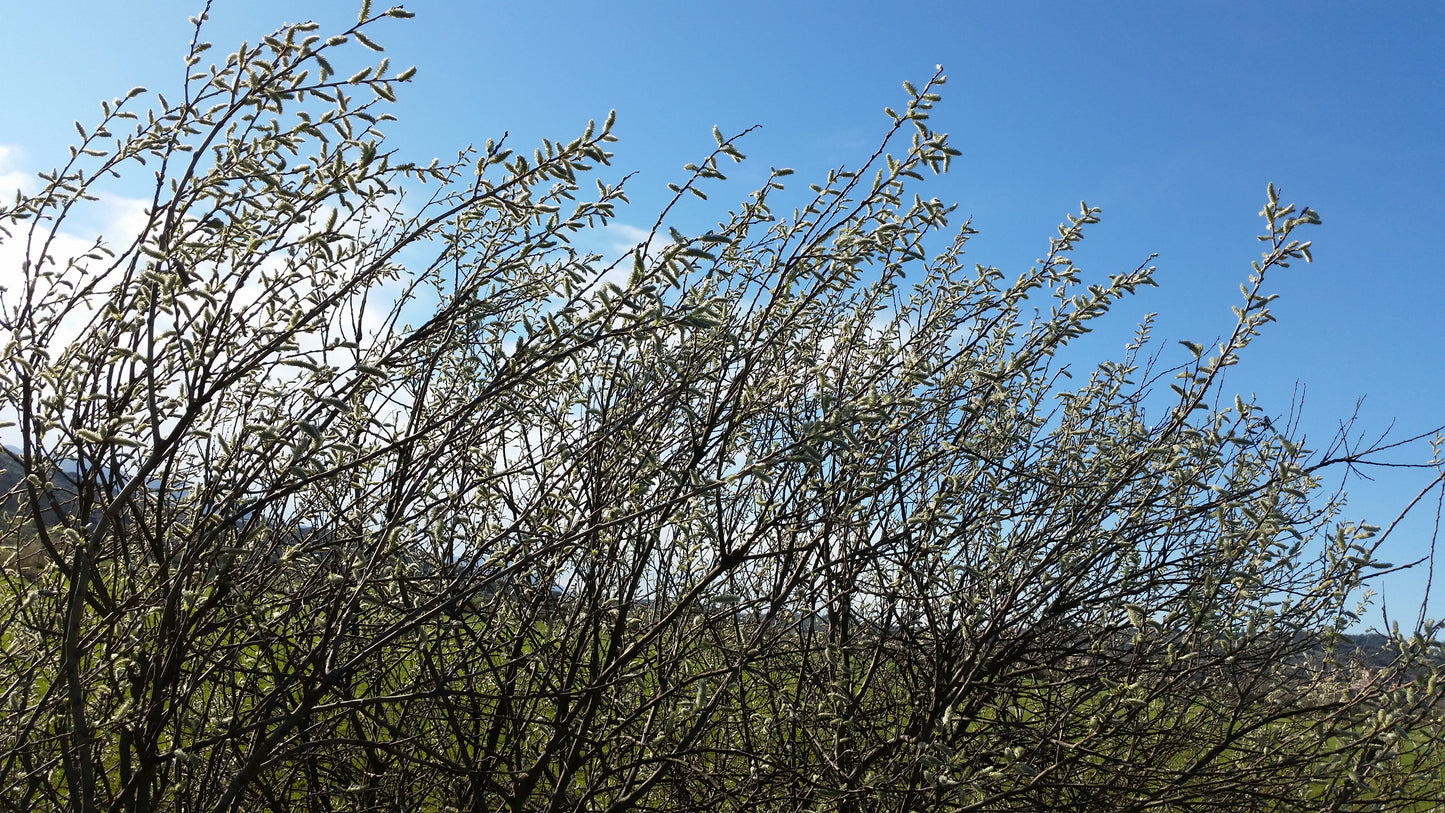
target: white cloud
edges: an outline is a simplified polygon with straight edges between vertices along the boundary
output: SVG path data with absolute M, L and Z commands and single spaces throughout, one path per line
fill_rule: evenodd
M 97 238 L 102 237 L 112 246 L 125 245 L 145 227 L 147 201 L 106 193 L 95 193 L 97 198 L 70 214 L 68 223 L 52 234 L 44 224 L 31 220 L 5 223 L 9 236 L 0 233 L 0 288 L 6 289 L 5 302 L 11 308 L 19 301 L 24 286 L 23 265 L 27 258 L 33 262 L 39 259 L 42 238 L 49 242 L 44 248 L 50 267 L 64 268 L 74 260 L 82 266 L 92 265 L 96 262 L 79 259 L 93 248 Z M 39 190 L 36 175 L 20 169 L 18 163 L 24 153 L 17 147 L 0 144 L 0 207 L 12 202 L 17 189 L 25 194 L 32 194 Z M 63 343 L 74 336 L 58 335 L 57 340 Z M 35 241 L 31 241 L 31 229 L 35 229 Z
M 48 266 L 64 269 L 71 262 L 94 265 L 94 261 L 79 259 L 93 248 L 97 237 L 104 235 L 109 243 L 126 243 L 144 227 L 146 201 L 109 194 L 99 194 L 96 201 L 90 202 L 84 223 L 75 221 L 51 235 L 44 224 L 26 221 L 4 223 L 10 233 L 8 237 L 0 232 L 0 288 L 4 288 L 3 299 L 5 309 L 9 312 L 22 302 L 25 296 L 24 262 L 28 259 L 37 260 L 42 250 L 39 240 L 49 240 L 44 250 L 49 259 Z M 0 144 L 0 207 L 12 204 L 17 189 L 23 194 L 32 194 L 39 190 L 38 180 L 33 173 L 21 169 L 22 152 L 18 147 Z M 92 312 L 83 306 L 65 320 L 50 340 L 53 347 L 65 346 L 77 337 Z M 16 427 L 0 428 L 0 442 L 11 445 L 19 441 Z M 13 415 L 8 407 L 0 407 L 0 420 L 12 420 Z M 35 243 L 30 240 L 30 228 L 37 228 Z M 0 336 L 0 341 L 10 341 L 14 336 Z
M 148 218 L 148 201 L 101 193 L 96 203 L 99 217 L 97 233 L 106 237 L 108 243 L 117 244 L 123 241 L 127 243 L 147 226 Z
M 600 226 L 588 228 L 572 238 L 572 243 L 579 251 L 596 253 L 602 255 L 606 261 L 610 262 L 619 258 L 626 258 L 626 265 L 630 271 L 630 254 L 637 248 L 646 242 L 651 230 L 616 221 Z M 665 228 L 654 241 L 649 254 L 649 259 L 657 259 L 662 248 L 672 243 Z
M 22 153 L 20 148 L 12 145 L 0 144 L 0 206 L 12 202 L 17 190 L 27 194 L 34 191 L 36 178 L 32 174 L 19 171 L 18 166 Z
M 616 254 L 633 250 L 637 245 L 645 241 L 649 234 L 649 230 L 618 222 L 612 222 L 598 230 L 610 250 L 604 254 Z

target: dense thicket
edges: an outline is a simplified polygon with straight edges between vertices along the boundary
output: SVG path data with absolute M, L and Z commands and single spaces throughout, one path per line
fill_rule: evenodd
M 0 210 L 1 246 L 23 258 L 0 304 L 0 398 L 19 426 L 5 545 L 18 555 L 0 579 L 0 806 L 12 810 L 864 810 L 1421 809 L 1442 799 L 1435 626 L 1390 639 L 1391 663 L 1366 674 L 1330 654 L 1374 561 L 1373 528 L 1338 521 L 1337 502 L 1319 495 L 1321 470 L 1371 454 L 1311 453 L 1254 404 L 1221 392 L 1221 378 L 1270 318 L 1267 279 L 1310 250 L 1298 233 L 1319 218 L 1267 194 L 1264 249 L 1220 344 L 1150 355 L 1147 324 L 1121 358 L 1086 367 L 1059 354 L 1117 301 L 1154 280 L 1151 267 L 1091 277 L 1069 259 L 1099 210 L 1084 206 L 1050 239 L 1046 258 L 1019 274 L 964 261 L 970 227 L 947 226 L 953 208 L 909 190 L 956 155 L 927 120 L 943 75 L 908 91 L 874 155 L 790 198 L 780 170 L 708 233 L 687 236 L 660 225 L 628 255 L 603 258 L 572 246 L 613 217 L 623 189 L 584 176 L 609 160 L 612 119 L 524 155 L 493 141 L 447 164 L 409 165 L 381 140 L 385 106 L 411 71 L 337 69 L 380 19 L 364 8 L 359 25 L 329 39 L 292 25 L 208 68 L 198 36 L 179 100 L 132 115 L 140 90 L 114 102 L 41 191 Z M 142 227 L 66 254 L 65 229 L 112 175 L 155 178 Z M 736 140 L 717 133 L 717 147 L 677 190 L 690 195 L 740 157 Z

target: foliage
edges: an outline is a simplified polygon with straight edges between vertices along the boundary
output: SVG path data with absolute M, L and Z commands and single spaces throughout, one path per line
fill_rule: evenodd
M 1365 677 L 1336 662 L 1331 650 L 1376 562 L 1374 528 L 1338 521 L 1338 499 L 1319 497 L 1322 472 L 1377 452 L 1309 452 L 1253 403 L 1221 395 L 1223 375 L 1271 318 L 1267 278 L 1310 251 L 1298 233 L 1319 218 L 1267 194 L 1264 244 L 1227 339 L 1159 371 L 1145 323 L 1123 357 L 1084 371 L 1064 351 L 1114 304 L 1155 279 L 1147 265 L 1094 282 L 1069 257 L 1100 211 L 1081 205 L 1037 265 L 1016 277 L 963 260 L 970 226 L 946 233 L 953 208 L 909 190 L 957 154 L 927 121 L 943 76 L 908 91 L 879 148 L 857 171 L 835 171 L 787 213 L 782 168 L 712 231 L 689 237 L 658 223 L 633 253 L 608 260 L 571 244 L 613 218 L 624 189 L 599 181 L 587 197 L 582 176 L 608 162 L 613 118 L 524 156 L 495 141 L 445 164 L 406 164 L 382 141 L 383 109 L 412 71 L 335 69 L 385 16 L 364 8 L 357 26 L 329 39 L 293 24 L 207 68 L 199 23 L 180 100 L 137 115 L 139 89 L 113 102 L 40 192 L 0 211 L 4 241 L 24 246 L 23 281 L 0 299 L 3 401 L 18 420 L 20 482 L 6 537 L 24 559 L 4 573 L 0 806 L 12 810 L 934 810 L 1213 808 L 1421 809 L 1442 799 L 1436 625 L 1392 637 L 1393 663 Z M 143 166 L 155 176 L 143 226 L 70 257 L 56 241 L 108 179 Z M 717 147 L 675 192 L 696 195 L 742 153 L 716 130 Z

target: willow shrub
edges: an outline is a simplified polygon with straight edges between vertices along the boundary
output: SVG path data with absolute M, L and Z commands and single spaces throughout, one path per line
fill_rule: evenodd
M 1375 452 L 1311 453 L 1253 403 L 1221 393 L 1221 378 L 1271 318 L 1268 280 L 1310 251 L 1300 232 L 1319 218 L 1267 194 L 1262 253 L 1222 343 L 1148 355 L 1147 323 L 1122 357 L 1089 367 L 1061 353 L 1120 300 L 1155 280 L 1151 266 L 1096 279 L 1069 259 L 1100 210 L 1084 206 L 1058 229 L 1042 262 L 1018 275 L 962 261 L 970 227 L 948 227 L 953 208 L 909 191 L 957 155 L 927 121 L 944 76 L 907 90 L 871 159 L 791 194 L 782 168 L 711 231 L 691 236 L 658 228 L 621 258 L 581 252 L 570 241 L 611 221 L 624 189 L 583 177 L 609 162 L 612 119 L 525 155 L 493 141 L 446 164 L 405 164 L 382 139 L 386 107 L 413 72 L 351 63 L 383 16 L 364 7 L 357 26 L 325 40 L 308 24 L 288 26 L 212 65 L 197 34 L 180 94 L 142 113 L 143 88 L 113 101 L 40 191 L 0 210 L 5 250 L 23 257 L 0 304 L 0 394 L 22 440 L 7 467 L 25 477 L 12 493 L 0 619 L 0 798 L 9 810 L 656 810 L 1415 809 L 1441 798 L 1435 625 L 1392 638 L 1394 665 L 1366 674 L 1333 653 L 1364 581 L 1376 568 L 1374 528 L 1342 522 L 1320 476 Z M 66 229 L 114 176 L 154 179 L 140 228 L 67 253 Z M 717 146 L 674 191 L 697 195 L 742 154 L 716 130 Z

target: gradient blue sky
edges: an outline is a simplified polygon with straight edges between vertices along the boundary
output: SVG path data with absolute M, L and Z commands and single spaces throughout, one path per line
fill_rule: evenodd
M 413 2 L 405 5 L 419 16 L 375 29 L 394 65 L 420 68 L 397 106 L 392 145 L 423 161 L 510 131 L 513 146 L 530 148 L 540 137 L 569 139 L 616 107 L 620 140 L 612 179 L 636 170 L 622 223 L 649 226 L 682 164 L 707 155 L 714 123 L 729 133 L 762 124 L 742 146 L 751 161 L 681 215 L 685 225 L 705 226 L 746 195 L 771 165 L 796 168 L 800 187 L 833 165 L 861 163 L 886 125 L 881 109 L 903 104 L 902 79 L 921 83 L 942 63 L 950 78 L 933 121 L 963 153 L 950 174 L 923 187 L 974 218 L 973 260 L 1017 272 L 1043 253 L 1055 224 L 1084 199 L 1104 212 L 1076 259 L 1097 275 L 1129 270 L 1157 251 L 1162 288 L 1146 292 L 1113 314 L 1119 329 L 1091 339 L 1099 354 L 1115 353 L 1135 320 L 1153 310 L 1166 361 L 1184 352 L 1175 339 L 1210 340 L 1227 330 L 1257 243 L 1265 182 L 1322 213 L 1313 265 L 1296 265 L 1273 280 L 1278 319 L 1228 381 L 1282 416 L 1298 383 L 1307 387 L 1304 427 L 1315 447 L 1325 443 L 1362 397 L 1359 428 L 1369 434 L 1423 432 L 1445 421 L 1439 365 L 1445 280 L 1433 257 L 1445 203 L 1445 2 L 981 3 L 892 4 L 855 2 Z M 0 49 L 0 183 L 56 164 L 75 135 L 71 121 L 97 119 L 99 102 L 138 84 L 176 96 L 196 2 L 55 0 L 47 3 L 5 3 Z M 337 31 L 354 21 L 357 2 L 218 1 L 206 34 L 219 56 L 285 22 L 312 18 Z M 1394 472 L 1371 483 L 1351 479 L 1352 513 L 1384 525 L 1430 475 Z M 1386 557 L 1400 562 L 1427 553 L 1434 499 L 1398 535 Z M 1392 617 L 1412 621 L 1425 581 L 1419 572 L 1385 581 Z

